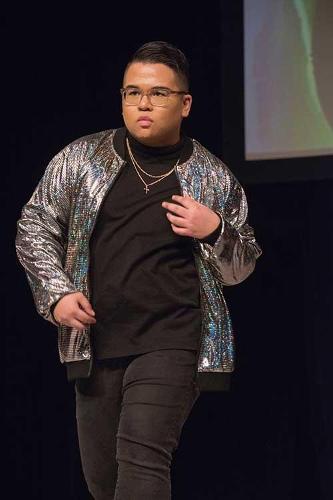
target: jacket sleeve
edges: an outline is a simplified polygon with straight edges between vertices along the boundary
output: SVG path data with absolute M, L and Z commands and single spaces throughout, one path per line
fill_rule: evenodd
M 204 258 L 208 261 L 217 279 L 224 285 L 235 285 L 245 280 L 253 271 L 255 267 L 256 259 L 263 253 L 255 239 L 254 232 L 248 223 L 248 208 L 246 196 L 244 191 L 240 184 L 227 167 L 223 164 L 216 177 L 215 195 L 216 205 L 214 209 L 220 216 L 222 220 L 220 234 L 213 244 L 205 243 L 201 243 Z
M 15 243 L 17 256 L 25 270 L 38 313 L 47 320 L 57 325 L 50 310 L 53 304 L 66 294 L 78 291 L 64 271 L 64 264 L 67 242 L 67 237 L 72 193 L 74 186 L 74 176 L 69 153 L 69 145 L 54 157 L 48 165 L 43 176 L 37 186 L 28 202 L 23 207 L 20 218 L 17 222 L 17 231 Z

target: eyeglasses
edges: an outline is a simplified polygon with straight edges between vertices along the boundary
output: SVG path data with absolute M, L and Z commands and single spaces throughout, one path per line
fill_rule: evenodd
M 177 91 L 162 87 L 156 87 L 151 89 L 146 92 L 138 88 L 132 87 L 125 88 L 121 88 L 120 91 L 124 100 L 127 105 L 138 105 L 141 101 L 142 97 L 146 94 L 149 99 L 152 106 L 166 106 L 168 102 L 169 98 L 171 94 L 188 94 L 184 91 Z

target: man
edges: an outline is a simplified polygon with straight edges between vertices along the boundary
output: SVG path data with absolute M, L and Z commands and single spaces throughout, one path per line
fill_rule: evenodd
M 188 62 L 180 50 L 164 42 L 150 42 L 139 48 L 126 67 L 121 92 L 125 127 L 101 132 L 81 138 L 68 145 L 52 159 L 31 198 L 23 208 L 16 240 L 18 257 L 25 268 L 39 314 L 59 326 L 59 358 L 66 366 L 69 381 L 75 379 L 77 424 L 83 470 L 90 491 L 95 499 L 167 499 L 171 498 L 170 469 L 172 454 L 178 444 L 182 428 L 199 393 L 197 375 L 199 371 L 232 372 L 234 365 L 234 348 L 230 317 L 222 294 L 223 286 L 239 283 L 250 274 L 261 251 L 247 222 L 247 203 L 243 189 L 226 166 L 198 142 L 187 137 L 181 131 L 182 120 L 189 115 L 193 98 L 189 93 Z

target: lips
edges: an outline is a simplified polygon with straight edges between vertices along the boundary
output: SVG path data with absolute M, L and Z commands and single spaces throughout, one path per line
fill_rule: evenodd
M 153 121 L 150 117 L 146 116 L 141 116 L 143 117 L 139 117 L 137 121 L 142 126 L 149 126 Z
M 148 121 L 152 122 L 152 119 L 148 116 L 141 116 L 138 118 L 138 121 L 144 120 L 142 121 Z

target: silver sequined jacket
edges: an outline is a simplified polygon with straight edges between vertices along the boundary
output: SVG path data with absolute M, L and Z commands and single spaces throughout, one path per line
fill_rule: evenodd
M 114 128 L 80 138 L 65 147 L 51 160 L 30 199 L 24 206 L 17 224 L 16 249 L 18 257 L 26 272 L 38 313 L 56 325 L 50 309 L 65 294 L 80 291 L 89 299 L 90 293 L 88 277 L 89 257 L 89 241 L 103 200 L 125 162 L 113 148 Z M 235 348 L 232 327 L 229 312 L 223 296 L 223 286 L 237 284 L 249 276 L 254 269 L 256 260 L 261 254 L 261 249 L 256 242 L 253 230 L 247 223 L 247 201 L 242 187 L 224 163 L 205 148 L 197 140 L 193 140 L 193 152 L 190 158 L 175 169 L 179 180 L 182 194 L 186 194 L 220 214 L 223 221 L 220 235 L 213 246 L 193 238 L 193 252 L 200 282 L 200 297 L 202 316 L 201 346 L 198 358 L 198 371 L 215 372 L 230 372 L 234 370 Z M 92 355 L 89 327 L 82 331 L 63 325 L 57 325 L 59 354 L 61 363 L 68 363 L 89 360 L 89 370 L 86 376 L 90 376 Z

